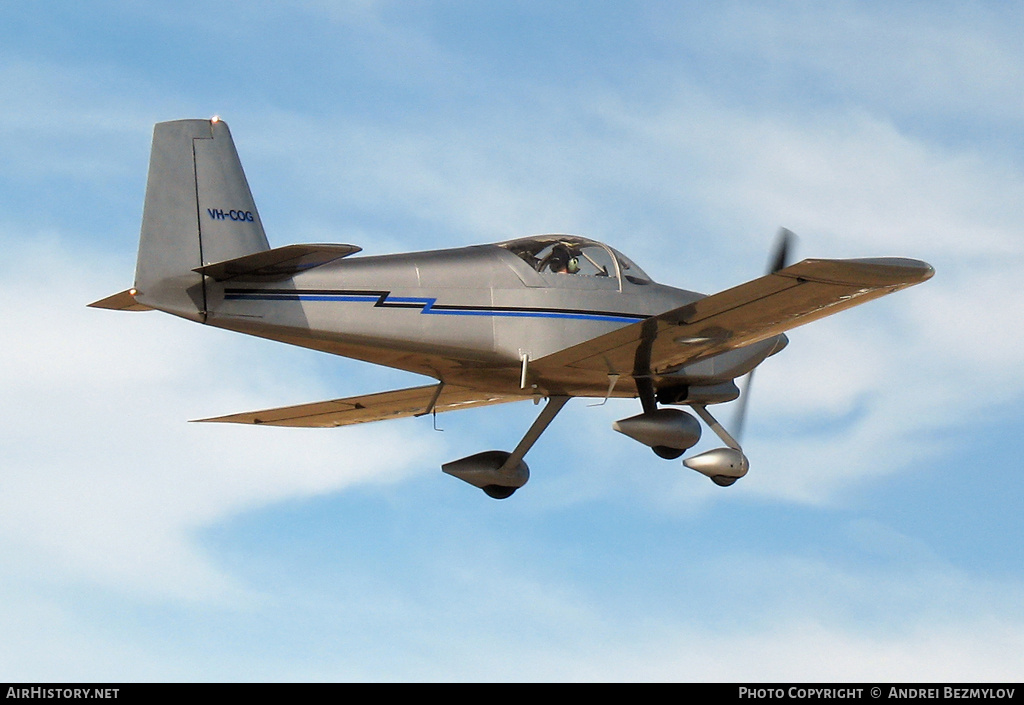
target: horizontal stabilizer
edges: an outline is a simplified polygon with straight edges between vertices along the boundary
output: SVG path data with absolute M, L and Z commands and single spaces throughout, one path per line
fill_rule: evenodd
M 233 280 L 244 281 L 272 281 L 287 278 L 308 270 L 361 251 L 361 247 L 345 244 L 298 244 L 267 250 L 196 268 L 193 271 L 210 277 L 217 281 Z
M 198 420 L 200 422 L 214 422 L 267 425 L 293 427 L 335 427 L 394 418 L 400 418 L 523 400 L 530 396 L 502 395 L 440 384 L 398 390 L 334 400 Z
M 112 310 L 143 311 L 153 310 L 153 309 L 136 301 L 135 297 L 136 289 L 129 289 L 87 305 L 90 307 L 108 309 Z

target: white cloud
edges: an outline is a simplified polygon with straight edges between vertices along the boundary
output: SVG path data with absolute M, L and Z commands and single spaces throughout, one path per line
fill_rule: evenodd
M 114 273 L 92 261 L 88 269 L 74 266 L 75 257 L 59 247 L 10 246 L 11 262 L 47 262 L 44 271 L 5 269 L 0 294 L 6 333 L 0 348 L 0 402 L 7 410 L 0 501 L 0 535 L 5 536 L 5 553 L 18 557 L 25 570 L 46 570 L 135 590 L 197 598 L 216 596 L 229 588 L 230 579 L 205 557 L 192 535 L 199 529 L 237 513 L 287 499 L 336 491 L 356 483 L 393 481 L 406 476 L 413 460 L 432 452 L 435 439 L 423 429 L 370 426 L 331 432 L 188 424 L 186 419 L 275 405 L 312 400 L 323 394 L 322 381 L 263 344 L 259 361 L 238 337 L 149 313 L 117 313 L 84 307 L 124 283 L 130 272 Z
M 513 651 L 522 656 L 491 677 L 569 680 L 772 681 L 1010 681 L 1024 664 L 1024 629 L 1020 582 L 991 580 L 966 574 L 940 559 L 927 544 L 875 522 L 860 520 L 847 527 L 852 544 L 844 547 L 845 561 L 780 554 L 744 555 L 733 551 L 713 552 L 694 564 L 683 555 L 661 595 L 635 590 L 629 602 L 611 609 L 589 587 L 538 590 L 546 609 L 561 600 L 566 603 L 553 630 Z M 531 595 L 529 588 L 507 575 L 499 578 L 521 595 Z M 544 609 L 523 614 L 525 624 L 543 620 Z M 469 660 L 459 673 L 470 678 L 475 661 Z M 860 559 L 864 554 L 876 556 L 875 568 Z M 531 629 L 523 629 L 524 641 L 530 642 Z
M 578 677 L 582 680 L 733 681 L 761 683 L 784 682 L 998 682 L 1013 678 L 1022 665 L 1019 654 L 1024 642 L 1024 629 L 1019 624 L 1011 626 L 996 620 L 981 620 L 938 629 L 924 628 L 902 636 L 857 634 L 829 627 L 815 621 L 793 623 L 752 634 L 732 637 L 708 633 L 677 634 L 633 652 L 627 665 L 609 658 L 602 663 L 592 660 Z
M 496 536 L 491 546 L 477 544 L 471 556 L 450 553 L 435 569 L 444 575 L 443 586 L 403 605 L 408 614 L 391 615 L 413 637 L 388 642 L 404 678 L 446 680 L 803 682 L 808 681 L 1010 681 L 1023 665 L 1024 626 L 1018 583 L 992 581 L 966 575 L 940 560 L 921 542 L 881 526 L 860 523 L 849 528 L 855 544 L 846 551 L 878 553 L 881 565 L 873 568 L 854 559 L 819 559 L 772 553 L 754 556 L 728 551 L 694 554 L 684 549 L 677 563 L 637 576 L 625 568 L 592 583 L 569 568 L 538 571 L 522 564 Z M 392 666 L 349 660 L 320 672 L 318 678 L 336 678 L 357 669 L 365 679 L 393 677 Z M 443 644 L 443 664 L 422 658 L 423 650 Z

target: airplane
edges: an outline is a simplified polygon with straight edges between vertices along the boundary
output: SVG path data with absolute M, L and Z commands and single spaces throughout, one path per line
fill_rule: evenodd
M 412 253 L 354 257 L 362 248 L 348 244 L 299 244 L 270 248 L 227 124 L 216 117 L 155 124 L 134 283 L 131 288 L 93 303 L 92 307 L 131 311 L 158 310 L 207 325 L 417 373 L 434 381 L 418 387 L 204 419 L 200 421 L 295 427 L 334 427 L 526 400 L 546 404 L 513 451 L 485 451 L 441 465 L 442 471 L 475 486 L 494 499 L 508 498 L 530 478 L 524 457 L 570 398 L 637 398 L 641 413 L 615 422 L 612 427 L 667 459 L 677 459 L 700 441 L 702 421 L 725 445 L 682 461 L 723 487 L 746 475 L 750 464 L 739 443 L 707 409 L 742 396 L 737 382 L 786 346 L 788 330 L 929 279 L 935 271 L 928 263 L 903 257 L 786 262 L 792 234 L 784 230 L 766 275 L 710 296 L 657 283 L 625 255 L 603 243 L 576 235 L 548 234 L 483 245 Z

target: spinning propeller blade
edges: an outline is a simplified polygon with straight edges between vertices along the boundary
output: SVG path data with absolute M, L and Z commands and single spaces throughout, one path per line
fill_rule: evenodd
M 791 251 L 796 238 L 795 233 L 785 228 L 780 228 L 769 260 L 767 273 L 771 274 L 784 268 L 791 263 Z M 746 375 L 738 402 L 739 403 L 733 425 L 735 437 L 741 443 L 751 387 L 755 369 Z
M 795 234 L 791 231 L 785 228 L 780 228 L 779 232 L 776 237 L 775 245 L 773 249 L 772 256 L 769 261 L 768 273 L 771 274 L 784 268 L 791 263 L 790 252 L 796 238 Z

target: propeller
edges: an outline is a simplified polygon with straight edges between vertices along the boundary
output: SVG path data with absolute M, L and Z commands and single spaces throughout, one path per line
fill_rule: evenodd
M 768 263 L 767 274 L 772 274 L 788 266 L 796 236 L 793 232 L 785 228 L 780 228 L 775 240 Z M 739 398 L 739 403 L 733 423 L 734 435 L 737 441 L 741 444 L 752 381 L 756 367 L 744 377 Z
M 785 268 L 790 262 L 790 251 L 796 238 L 795 234 L 791 231 L 781 227 L 776 237 L 775 243 L 769 263 L 768 272 L 770 274 Z

